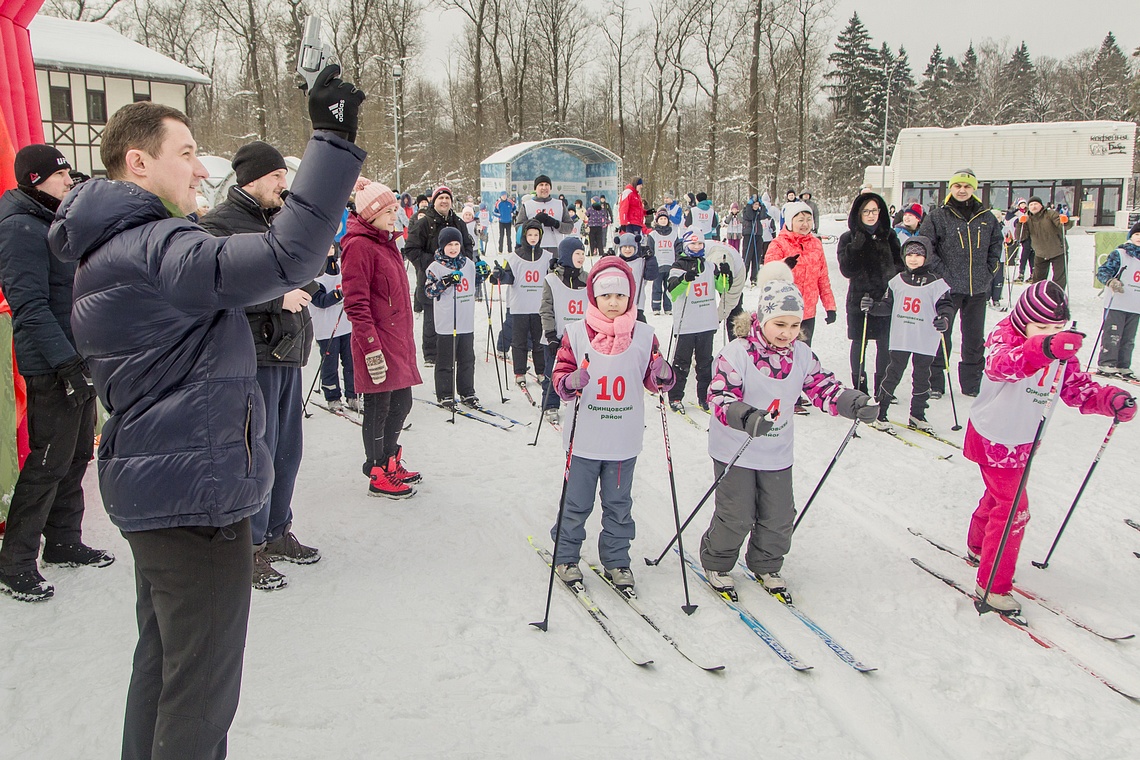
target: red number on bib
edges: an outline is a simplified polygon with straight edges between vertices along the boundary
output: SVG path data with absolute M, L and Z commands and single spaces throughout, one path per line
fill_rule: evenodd
M 695 298 L 706 297 L 708 294 L 708 283 L 694 283 L 693 288 L 693 295 Z
M 1140 283 L 1140 269 L 1138 269 L 1138 270 L 1134 272 L 1133 278 L 1134 282 L 1139 283 Z
M 582 300 L 571 300 L 568 304 L 568 313 L 572 315 L 584 314 L 583 307 L 584 305 Z
M 919 313 L 921 309 L 921 298 L 904 297 L 903 302 L 903 312 Z
M 457 292 L 461 293 L 469 291 L 470 287 L 470 282 L 465 276 L 456 287 Z
M 525 282 L 530 283 L 535 283 L 539 282 L 541 278 L 540 273 L 536 270 L 526 270 L 524 277 Z
M 622 401 L 626 392 L 626 383 L 624 377 L 619 376 L 614 380 L 612 389 L 613 395 L 609 395 L 609 378 L 603 375 L 598 381 L 601 389 L 597 396 L 598 399 L 607 401 L 612 400 Z

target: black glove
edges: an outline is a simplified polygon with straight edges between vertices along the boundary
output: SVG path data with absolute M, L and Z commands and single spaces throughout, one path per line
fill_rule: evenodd
M 545 332 L 545 337 L 548 343 L 552 345 L 556 345 L 560 343 L 556 332 L 552 330 Z
M 541 223 L 545 227 L 552 229 L 555 229 L 559 227 L 559 222 L 546 212 L 544 211 L 539 211 L 533 218 Z
M 934 318 L 932 323 L 934 328 L 940 333 L 948 331 L 949 326 L 949 320 L 946 316 L 939 315 Z
M 445 286 L 456 285 L 460 283 L 463 279 L 461 270 L 453 270 L 442 277 L 441 281 Z
M 825 324 L 832 324 L 836 321 L 837 317 L 837 312 L 834 310 L 826 310 Z
M 858 419 L 864 422 L 872 422 L 878 417 L 879 405 L 871 403 L 871 398 L 865 393 L 852 389 L 843 390 L 836 401 L 837 410 L 840 415 L 848 419 Z
M 56 369 L 56 374 L 63 385 L 68 402 L 71 407 L 79 407 L 96 396 L 95 391 L 86 366 L 81 358 L 75 357 Z
M 728 262 L 721 262 L 717 267 L 716 272 L 718 276 L 728 275 L 731 279 L 732 273 L 732 268 Z
M 726 410 L 726 417 L 729 427 L 744 432 L 754 438 L 763 436 L 769 432 L 774 424 L 774 420 L 766 412 L 741 401 L 730 403 Z
M 355 140 L 357 131 L 360 106 L 365 98 L 365 93 L 354 86 L 339 79 L 340 67 L 335 64 L 331 64 L 321 71 L 308 95 L 308 109 L 314 130 L 325 130 L 334 132 L 351 141 Z
M 683 277 L 684 280 L 690 282 L 694 281 L 698 276 L 699 273 L 695 270 L 687 270 Z
M 794 269 L 798 262 L 800 256 L 798 253 L 797 255 L 789 256 L 782 260 L 788 267 L 790 269 Z
M 866 313 L 870 311 L 874 304 L 874 299 L 869 295 L 865 294 L 860 301 L 860 310 Z

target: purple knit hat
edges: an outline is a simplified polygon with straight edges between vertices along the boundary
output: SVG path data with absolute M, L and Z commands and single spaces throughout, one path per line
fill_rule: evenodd
M 1010 318 L 1012 325 L 1024 336 L 1029 323 L 1053 324 L 1063 324 L 1071 318 L 1066 295 L 1063 289 L 1053 281 L 1049 280 L 1035 283 L 1025 290 L 1013 310 Z

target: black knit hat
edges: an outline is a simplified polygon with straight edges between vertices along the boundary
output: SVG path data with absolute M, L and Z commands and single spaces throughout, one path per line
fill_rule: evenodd
M 702 191 L 696 194 L 696 199 L 698 203 L 706 201 L 708 198 L 707 194 Z
M 550 177 L 544 174 L 540 174 L 534 178 L 534 188 L 537 189 L 538 185 L 542 183 L 552 184 Z
M 443 251 L 448 243 L 454 242 L 463 243 L 463 238 L 462 233 L 456 228 L 448 226 L 441 229 L 438 235 L 437 242 L 437 246 L 438 250 Z
M 1129 229 L 1129 237 L 1136 234 L 1140 231 L 1140 219 Z
M 239 148 L 231 163 L 236 175 L 236 183 L 239 187 L 243 187 L 275 171 L 287 168 L 284 158 L 279 151 L 264 141 L 254 141 Z
M 61 152 L 52 146 L 44 144 L 27 145 L 15 155 L 14 168 L 17 184 L 26 187 L 35 187 L 41 184 L 54 173 L 63 169 L 71 170 L 71 165 Z

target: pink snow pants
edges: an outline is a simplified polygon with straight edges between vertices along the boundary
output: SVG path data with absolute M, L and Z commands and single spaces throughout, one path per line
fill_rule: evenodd
M 987 585 L 1012 503 L 1022 476 L 1024 468 L 999 468 L 979 465 L 986 490 L 972 516 L 967 543 L 968 547 L 981 556 L 976 583 L 984 589 Z M 995 572 L 991 593 L 1002 594 L 1010 593 L 1020 547 L 1025 529 L 1029 519 L 1027 494 L 1023 492 L 1005 549 Z

